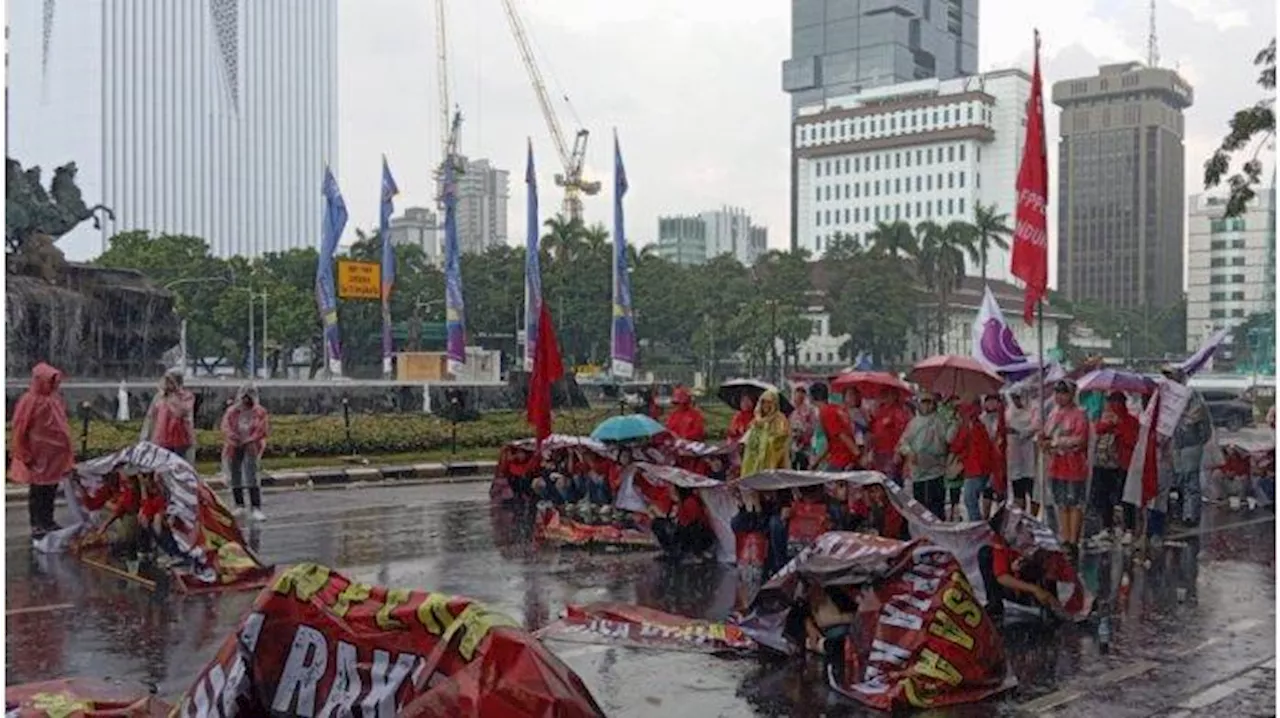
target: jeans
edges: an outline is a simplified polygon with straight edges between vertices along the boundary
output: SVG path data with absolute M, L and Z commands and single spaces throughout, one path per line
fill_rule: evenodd
M 29 486 L 28 495 L 29 519 L 32 531 L 44 531 L 55 527 L 54 517 L 56 493 L 58 484 L 38 485 L 34 484 Z
M 1125 470 L 1117 468 L 1103 468 L 1099 467 L 1094 469 L 1091 502 L 1094 508 L 1100 514 L 1103 530 L 1111 530 L 1114 526 L 1115 507 L 1120 501 L 1126 476 Z
M 1182 509 L 1182 517 L 1184 522 L 1196 524 L 1200 523 L 1202 505 L 1200 479 L 1200 474 L 1198 470 L 1184 472 L 1176 472 L 1174 478 L 1174 486 L 1178 490 Z
M 257 468 L 258 457 L 254 452 L 243 447 L 235 447 L 230 461 L 229 472 L 235 507 L 244 508 L 244 489 L 248 489 L 251 507 L 256 509 L 261 507 L 261 498 Z
M 590 503 L 598 505 L 609 505 L 612 501 L 608 486 L 604 479 L 600 478 L 588 478 L 586 488 L 586 494 Z
M 962 487 L 962 500 L 969 521 L 977 521 L 982 519 L 980 499 L 989 482 L 988 477 L 983 476 L 965 478 Z

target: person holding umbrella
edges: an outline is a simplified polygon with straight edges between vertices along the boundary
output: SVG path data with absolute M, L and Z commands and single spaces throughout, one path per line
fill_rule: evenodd
M 761 395 L 752 421 L 744 439 L 745 447 L 740 475 L 745 477 L 762 471 L 790 468 L 790 426 L 786 416 L 780 411 L 778 393 L 770 389 Z
M 1059 380 L 1054 386 L 1054 408 L 1040 437 L 1040 446 L 1047 456 L 1048 476 L 1057 510 L 1059 537 L 1068 553 L 1073 559 L 1077 558 L 1077 549 L 1083 521 L 1082 507 L 1088 470 L 1088 452 L 1089 424 L 1084 411 L 1075 401 L 1075 388 L 1068 380 Z

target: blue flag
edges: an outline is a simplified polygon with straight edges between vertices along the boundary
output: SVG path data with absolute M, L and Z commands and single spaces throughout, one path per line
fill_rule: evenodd
M 315 291 L 318 309 L 324 329 L 324 343 L 328 361 L 337 362 L 341 360 L 341 350 L 333 269 L 334 256 L 348 217 L 346 205 L 330 169 L 327 165 L 321 189 L 325 204 L 319 255 L 316 273 Z
M 628 268 L 623 201 L 628 185 L 617 135 L 615 130 L 614 209 L 612 325 L 611 330 L 611 374 L 623 378 L 632 378 L 635 369 L 636 339 Z
M 395 280 L 395 256 L 389 232 L 389 222 L 394 211 L 393 199 L 399 192 L 384 155 L 382 165 L 382 171 L 380 195 L 379 235 L 381 242 L 381 296 L 383 325 L 382 330 L 382 352 L 384 376 L 390 376 L 393 349 L 390 298 Z
M 465 311 L 460 263 L 460 251 L 457 224 L 457 190 L 454 165 L 455 158 L 450 156 L 445 159 L 444 192 L 445 220 L 444 266 L 446 297 L 446 356 L 450 373 L 456 373 L 466 360 Z
M 539 220 L 536 175 L 531 140 L 529 140 L 528 147 L 526 175 L 527 193 L 527 224 L 525 278 L 525 330 L 526 338 L 524 356 L 524 367 L 526 371 L 532 371 L 535 352 L 538 323 L 542 298 L 541 291 L 539 244 Z

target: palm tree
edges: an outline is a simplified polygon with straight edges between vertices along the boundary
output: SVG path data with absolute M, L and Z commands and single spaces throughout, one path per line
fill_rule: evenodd
M 1010 243 L 1004 238 L 1011 237 L 1013 230 L 1006 224 L 1009 218 L 1007 214 L 999 213 L 995 204 L 985 206 L 980 203 L 975 203 L 973 229 L 980 258 L 981 276 L 984 287 L 987 279 L 988 258 L 991 248 L 1007 250 Z
M 917 226 L 916 231 L 921 240 L 917 263 L 920 277 L 928 290 L 937 294 L 937 331 L 938 353 L 945 353 L 945 339 L 948 324 L 950 296 L 960 285 L 965 276 L 966 258 L 978 262 L 978 253 L 973 225 L 959 221 L 953 221 L 944 227 L 932 221 L 924 221 Z
M 868 234 L 869 249 L 872 253 L 897 259 L 900 255 L 910 257 L 916 256 L 919 249 L 917 239 L 909 223 L 900 220 L 893 222 L 879 222 L 874 230 Z
M 556 261 L 568 261 L 578 255 L 583 243 L 583 239 L 586 229 L 580 219 L 572 219 L 559 214 L 544 221 L 547 232 L 542 238 L 542 248 L 552 258 Z

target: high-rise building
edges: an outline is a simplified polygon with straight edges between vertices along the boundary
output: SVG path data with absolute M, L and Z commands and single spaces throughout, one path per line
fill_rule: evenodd
M 1188 201 L 1187 349 L 1194 352 L 1213 331 L 1241 325 L 1250 314 L 1275 311 L 1275 188 L 1259 191 L 1242 216 L 1224 219 L 1225 199 L 1217 196 L 1192 195 Z
M 420 247 L 432 263 L 439 263 L 439 230 L 438 215 L 430 209 L 419 207 L 407 207 L 401 216 L 391 218 L 388 228 L 390 239 L 393 244 L 412 244 Z
M 721 255 L 730 255 L 746 266 L 752 266 L 767 249 L 767 228 L 752 225 L 750 217 L 743 208 L 726 207 L 707 211 L 695 216 L 680 216 L 660 217 L 657 250 L 659 256 L 682 265 L 696 265 Z
M 905 221 L 914 227 L 921 222 L 972 221 L 978 202 L 1008 216 L 1007 225 L 1013 227 L 1018 165 L 1025 136 L 1023 119 L 1030 90 L 1030 76 L 1016 68 L 949 80 L 931 79 L 880 87 L 801 108 L 794 124 L 792 154 L 796 158 L 797 228 L 793 245 L 820 257 L 839 233 L 865 243 L 879 222 Z M 1009 279 L 1009 251 L 995 248 L 988 254 L 987 277 L 997 280 Z M 969 272 L 976 275 L 980 267 L 970 265 Z
M 488 159 L 471 160 L 463 157 L 464 170 L 457 176 L 458 191 L 457 217 L 459 246 L 462 253 L 481 253 L 492 247 L 505 244 L 507 240 L 507 204 L 509 196 L 509 171 L 495 168 Z
M 793 120 L 802 108 L 825 104 L 828 99 L 853 95 L 873 88 L 931 78 L 946 80 L 976 73 L 978 62 L 978 0 L 792 0 L 791 57 L 782 63 L 782 89 L 790 95 Z M 795 247 L 798 241 L 799 221 L 796 155 L 792 156 L 790 244 Z
M 247 255 L 315 245 L 319 240 L 323 208 L 320 188 L 325 167 L 337 158 L 337 0 L 315 0 L 292 4 L 207 0 L 62 2 L 13 2 L 10 7 L 9 154 L 27 166 L 40 164 L 48 176 L 54 167 L 74 160 L 78 168 L 77 182 L 88 204 L 103 203 L 114 211 L 116 220 L 103 222 L 98 247 L 117 232 L 135 229 L 200 236 L 221 256 Z M 85 240 L 97 230 L 85 224 L 67 237 L 92 255 Z
M 831 97 L 849 95 L 875 87 L 928 78 L 949 79 L 975 73 L 978 60 L 978 0 L 792 0 L 791 57 L 782 64 L 782 88 L 792 96 L 793 116 L 803 106 L 822 102 Z
M 1134 62 L 1102 66 L 1098 75 L 1056 82 L 1052 89 L 1053 102 L 1061 108 L 1057 195 L 1058 231 L 1058 289 L 1070 300 L 1090 299 L 1114 308 L 1146 308 L 1161 312 L 1179 301 L 1183 294 L 1184 164 L 1184 110 L 1192 104 L 1192 89 L 1175 71 Z

